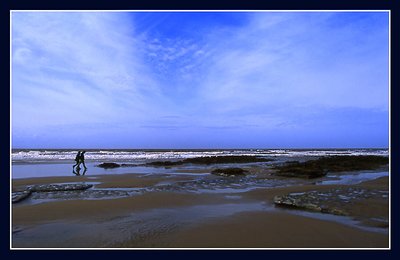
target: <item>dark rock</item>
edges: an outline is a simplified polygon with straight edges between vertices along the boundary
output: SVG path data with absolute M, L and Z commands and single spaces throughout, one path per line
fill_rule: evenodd
M 264 162 L 268 162 L 272 160 L 272 159 L 254 156 L 208 156 L 210 157 L 205 157 L 189 158 L 182 161 L 183 163 L 202 164 L 215 164 L 234 163 L 243 163 Z
M 225 176 L 241 176 L 245 175 L 245 171 L 246 173 L 247 171 L 240 168 L 224 168 L 222 169 L 216 169 L 211 172 L 211 174 L 227 177 Z
M 145 164 L 145 165 L 150 166 L 154 166 L 159 167 L 159 166 L 163 167 L 172 166 L 182 165 L 184 163 L 181 161 L 153 161 L 155 162 L 150 162 Z
M 44 184 L 42 185 L 35 185 L 30 187 L 29 190 L 33 192 L 43 192 L 62 191 L 66 191 L 81 190 L 85 190 L 90 188 L 94 185 L 88 184 Z
M 349 214 L 343 210 L 336 208 L 322 208 L 321 211 L 323 213 L 333 214 L 335 215 L 346 216 Z
M 338 201 L 336 196 L 330 197 L 324 199 L 320 198 L 325 196 L 317 196 L 320 194 L 315 191 L 310 192 L 296 193 L 290 193 L 286 195 L 280 196 L 275 196 L 273 200 L 276 206 L 294 208 L 312 211 L 337 215 L 344 216 L 349 215 L 345 210 L 335 207 L 331 205 L 326 205 L 326 199 L 328 199 L 332 202 L 334 200 Z
M 70 191 L 85 190 L 90 188 L 94 185 L 88 184 L 45 184 L 41 185 L 36 185 L 27 187 L 27 189 L 22 191 L 17 191 L 12 193 L 12 203 L 16 203 L 21 201 L 27 198 L 34 192 L 53 192 Z
M 289 193 L 288 195 L 282 196 L 275 196 L 274 199 L 274 203 L 279 206 L 290 207 L 302 209 L 305 209 L 318 212 L 321 212 L 321 207 L 316 204 L 308 202 L 304 200 L 298 196 L 291 196 Z
M 327 157 L 323 157 L 315 160 L 311 160 L 303 162 L 291 161 L 286 163 L 286 164 L 274 167 L 276 171 L 275 175 L 287 177 L 312 178 L 317 178 L 325 176 L 329 172 L 353 171 L 366 170 L 372 170 L 388 164 L 388 158 L 381 156 L 331 156 Z
M 138 164 L 131 164 L 127 163 L 129 164 L 125 163 L 120 165 L 122 167 L 135 167 L 140 165 Z
M 150 162 L 145 165 L 152 166 L 174 166 L 186 164 L 198 164 L 203 165 L 233 163 L 243 163 L 264 162 L 268 162 L 272 160 L 272 159 L 254 156 L 207 156 L 209 157 L 204 157 L 188 158 L 183 160 L 177 161 L 160 161 Z
M 284 163 L 289 164 L 297 164 L 300 162 L 298 161 L 287 161 Z
M 115 168 L 121 167 L 121 165 L 116 163 L 103 163 L 96 166 L 106 169 Z
M 23 190 L 25 191 L 21 191 L 13 192 L 12 195 L 12 203 L 16 203 L 21 201 L 25 199 L 31 195 L 32 191 L 30 190 Z

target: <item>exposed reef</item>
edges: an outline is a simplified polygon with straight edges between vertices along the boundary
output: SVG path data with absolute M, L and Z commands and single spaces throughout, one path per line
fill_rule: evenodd
M 273 174 L 280 176 L 289 177 L 310 178 L 317 178 L 325 176 L 329 172 L 355 171 L 364 170 L 373 170 L 385 165 L 387 165 L 389 161 L 388 157 L 378 156 L 331 156 L 329 157 L 323 157 L 315 160 L 311 160 L 303 162 L 293 161 L 287 162 L 286 164 L 273 167 L 277 171 Z
M 144 165 L 151 166 L 174 166 L 186 164 L 192 164 L 205 165 L 216 164 L 239 163 L 267 162 L 272 161 L 272 160 L 273 159 L 254 156 L 207 156 L 209 157 L 204 157 L 188 158 L 183 160 L 177 161 L 158 161 L 150 162 Z
M 106 169 L 115 168 L 121 167 L 121 165 L 116 163 L 102 163 L 96 166 L 102 168 Z
M 289 208 L 298 209 L 330 214 L 346 216 L 347 215 L 354 215 L 352 212 L 355 203 L 368 199 L 377 200 L 381 199 L 386 200 L 388 196 L 388 190 L 372 189 L 350 186 L 348 187 L 340 187 L 322 191 L 313 191 L 289 193 L 284 195 L 275 196 L 273 200 L 276 206 Z
M 94 185 L 88 184 L 45 184 L 41 185 L 37 185 L 29 186 L 24 190 L 20 191 L 16 191 L 12 193 L 12 203 L 16 203 L 22 201 L 27 198 L 34 192 L 55 192 L 74 191 L 85 190 L 90 188 Z

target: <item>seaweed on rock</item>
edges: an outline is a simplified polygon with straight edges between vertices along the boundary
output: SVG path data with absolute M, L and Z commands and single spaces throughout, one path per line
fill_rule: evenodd
M 121 167 L 121 165 L 116 163 L 102 163 L 96 166 L 102 168 L 106 169 L 115 168 Z
M 268 162 L 272 160 L 272 159 L 254 156 L 208 156 L 206 157 L 202 157 L 188 158 L 183 160 L 177 161 L 156 161 L 147 163 L 146 165 L 151 166 L 176 166 L 186 164 L 192 164 L 205 165 L 216 164 L 239 163 L 243 163 L 264 162 Z
M 325 176 L 329 172 L 353 171 L 366 170 L 373 170 L 388 164 L 388 157 L 378 156 L 330 156 L 328 157 L 322 157 L 318 159 L 301 162 L 292 161 L 280 166 L 275 166 L 274 169 L 277 170 L 274 175 L 289 177 L 312 178 L 316 178 Z

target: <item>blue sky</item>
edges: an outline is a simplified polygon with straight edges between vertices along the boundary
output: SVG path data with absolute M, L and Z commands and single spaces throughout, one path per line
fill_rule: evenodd
M 388 147 L 389 90 L 388 85 L 388 13 L 382 12 L 205 12 L 12 12 L 12 144 L 14 148 L 273 148 Z

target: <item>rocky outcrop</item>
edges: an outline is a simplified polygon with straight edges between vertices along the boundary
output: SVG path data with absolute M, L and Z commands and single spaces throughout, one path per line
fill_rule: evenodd
M 228 177 L 229 176 L 244 176 L 247 171 L 240 168 L 223 168 L 221 169 L 216 169 L 211 172 L 211 174 L 217 175 L 220 176 Z
M 348 215 L 346 212 L 340 209 L 336 208 L 325 207 L 320 205 L 319 204 L 314 202 L 310 202 L 310 196 L 299 196 L 288 194 L 290 195 L 280 196 L 276 196 L 274 197 L 274 201 L 275 205 L 283 207 L 288 207 L 302 209 L 307 210 L 324 213 L 328 213 L 336 215 L 340 215 L 344 216 Z
M 13 192 L 12 195 L 12 203 L 16 203 L 21 201 L 25 199 L 30 196 L 32 192 L 29 190 L 23 190 L 25 191 L 21 191 Z
M 96 166 L 102 168 L 106 169 L 109 169 L 121 167 L 121 165 L 116 163 L 102 163 Z
M 252 156 L 248 156 L 242 155 L 244 156 L 214 156 L 204 157 L 188 158 L 182 161 L 183 163 L 200 164 L 206 165 L 213 164 L 237 163 L 246 163 L 263 162 L 267 162 L 272 161 L 272 159 L 263 157 Z
M 43 192 L 62 191 L 66 191 L 81 190 L 85 190 L 92 187 L 94 185 L 88 184 L 44 184 L 42 185 L 36 185 L 29 187 L 29 190 L 33 192 Z
M 144 165 L 151 166 L 177 166 L 185 164 L 207 165 L 216 164 L 248 163 L 261 162 L 267 162 L 272 161 L 272 159 L 263 157 L 251 156 L 246 156 L 212 156 L 202 157 L 188 158 L 183 160 L 175 161 L 158 161 L 150 162 Z
M 315 160 L 311 160 L 303 162 L 293 161 L 285 163 L 287 164 L 276 166 L 274 167 L 276 171 L 274 174 L 280 176 L 288 177 L 307 178 L 309 179 L 323 177 L 329 172 L 353 171 L 366 170 L 372 170 L 384 166 L 388 164 L 388 158 L 383 156 L 330 156 L 328 157 L 322 157 Z
M 149 166 L 162 167 L 166 167 L 182 165 L 184 163 L 181 161 L 154 161 L 152 162 L 146 163 L 145 166 Z
M 30 196 L 33 192 L 55 192 L 68 191 L 72 191 L 85 190 L 90 188 L 94 185 L 88 184 L 45 184 L 41 185 L 38 185 L 28 186 L 26 190 L 18 191 L 12 193 L 12 203 L 17 203 L 24 200 Z

